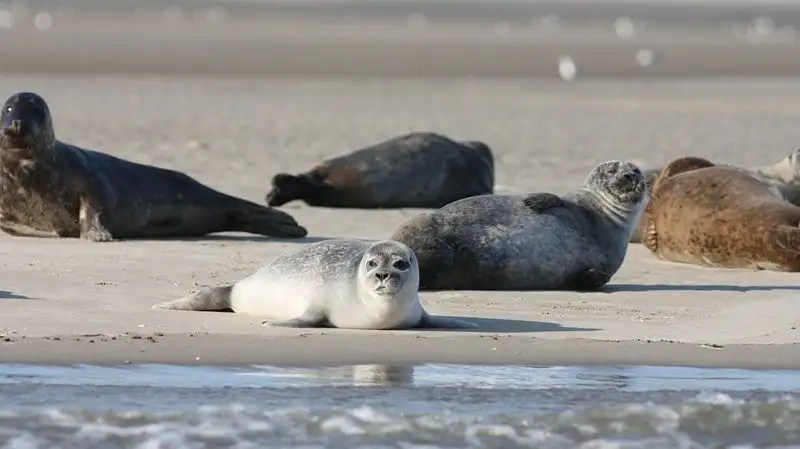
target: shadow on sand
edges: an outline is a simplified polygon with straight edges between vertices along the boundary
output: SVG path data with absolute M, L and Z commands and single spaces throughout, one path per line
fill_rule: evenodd
M 28 296 L 16 294 L 8 291 L 2 290 L 0 290 L 0 300 L 5 299 L 33 299 L 29 297 Z
M 143 238 L 120 240 L 121 241 L 170 241 L 193 242 L 274 242 L 304 244 L 309 244 L 337 238 L 338 237 L 327 237 L 309 236 L 301 238 L 279 238 L 256 235 L 232 235 L 210 234 L 202 237 L 176 237 L 154 238 Z
M 617 292 L 646 292 L 651 291 L 655 292 L 702 291 L 739 292 L 758 291 L 771 291 L 775 290 L 800 291 L 800 286 L 782 285 L 715 285 L 711 284 L 707 285 L 694 285 L 642 284 L 608 284 L 597 291 L 606 293 Z
M 461 317 L 438 315 L 438 316 L 472 322 L 479 327 L 471 329 L 457 329 L 452 331 L 463 332 L 486 332 L 509 333 L 548 332 L 561 332 L 598 331 L 602 329 L 596 328 L 566 327 L 560 325 L 560 324 L 549 322 L 503 319 L 475 317 Z M 441 330 L 448 331 L 448 329 L 429 329 L 432 330 Z

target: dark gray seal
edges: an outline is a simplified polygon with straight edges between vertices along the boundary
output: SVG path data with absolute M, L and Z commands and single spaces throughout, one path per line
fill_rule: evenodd
M 438 210 L 413 217 L 401 225 L 390 239 L 407 244 L 416 254 L 420 262 L 421 290 L 591 290 L 604 286 L 621 266 L 625 256 L 630 235 L 646 202 L 646 189 L 643 175 L 635 165 L 626 161 L 608 161 L 597 166 L 579 189 L 562 196 L 546 193 L 535 193 L 525 196 L 499 195 L 484 195 L 460 200 Z
M 131 162 L 103 153 L 80 148 L 57 140 L 54 133 L 50 111 L 46 101 L 35 93 L 23 92 L 11 96 L 4 104 L 0 119 L 0 229 L 11 235 L 47 237 L 77 237 L 94 241 L 106 241 L 117 239 L 170 237 L 197 237 L 216 232 L 239 231 L 274 237 L 299 238 L 308 233 L 287 213 L 218 192 L 179 172 Z
M 269 262 L 255 273 L 231 285 L 206 289 L 185 298 L 155 305 L 154 308 L 199 311 L 219 311 L 231 309 L 235 312 L 270 318 L 263 323 L 268 326 L 291 327 L 329 327 L 361 329 L 450 328 L 472 328 L 477 326 L 472 323 L 456 319 L 430 316 L 422 307 L 418 294 L 419 277 L 418 262 L 413 252 L 401 243 L 390 241 L 371 243 L 358 240 L 335 239 L 310 244 L 295 252 L 282 255 Z
M 415 132 L 390 139 L 373 146 L 327 160 L 305 173 L 297 175 L 281 173 L 273 177 L 271 190 L 266 196 L 267 205 L 280 206 L 296 199 L 302 200 L 310 206 L 349 208 L 437 208 L 463 198 L 494 192 L 494 160 L 492 152 L 485 143 L 477 141 L 458 142 L 439 134 L 428 132 Z

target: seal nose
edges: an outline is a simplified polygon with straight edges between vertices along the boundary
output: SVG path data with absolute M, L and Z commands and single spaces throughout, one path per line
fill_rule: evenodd
M 22 124 L 21 120 L 16 119 L 11 121 L 4 131 L 8 134 L 18 134 L 20 133 L 22 128 Z
M 376 278 L 382 282 L 384 282 L 389 279 L 390 275 L 390 273 L 386 272 L 378 272 L 376 273 L 375 274 Z
M 624 180 L 630 184 L 636 184 L 638 180 L 638 176 L 634 173 L 630 172 L 632 173 L 626 173 L 624 176 Z

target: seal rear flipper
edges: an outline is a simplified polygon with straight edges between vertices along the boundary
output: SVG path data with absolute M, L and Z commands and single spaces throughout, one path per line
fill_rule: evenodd
M 423 310 L 421 318 L 416 327 L 421 328 L 436 329 L 434 328 L 445 329 L 474 329 L 479 327 L 477 324 L 469 321 L 437 316 L 432 316 Z
M 304 227 L 300 226 L 292 216 L 285 212 L 276 209 L 247 202 L 244 202 L 239 208 L 229 211 L 227 215 L 229 230 L 243 232 L 270 237 L 283 238 L 301 238 L 307 236 L 308 232 Z
M 567 284 L 567 288 L 582 291 L 589 291 L 598 289 L 608 283 L 612 276 L 605 272 L 592 268 L 590 268 L 574 275 Z
M 273 177 L 271 182 L 272 188 L 267 194 L 265 198 L 267 205 L 277 207 L 298 199 L 304 200 L 316 197 L 321 196 L 320 192 L 327 187 L 324 182 L 308 174 L 297 175 L 293 175 L 285 173 L 279 173 Z
M 225 311 L 231 309 L 230 296 L 231 298 L 232 285 L 223 286 L 204 289 L 194 294 L 178 300 L 156 304 L 152 308 L 174 310 L 199 311 Z
M 523 200 L 523 203 L 533 212 L 538 213 L 542 213 L 550 209 L 561 207 L 565 205 L 565 203 L 559 196 L 549 193 L 535 193 L 527 195 Z

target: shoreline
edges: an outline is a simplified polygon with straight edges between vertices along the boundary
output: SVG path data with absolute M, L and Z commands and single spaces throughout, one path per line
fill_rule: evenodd
M 95 336 L 69 336 L 34 338 L 10 336 L 10 342 L 0 339 L 0 364 L 70 365 L 75 364 L 97 365 L 160 364 L 191 366 L 222 366 L 267 365 L 306 367 L 371 364 L 390 365 L 412 365 L 428 363 L 482 365 L 592 366 L 600 365 L 631 366 L 637 365 L 762 370 L 800 370 L 800 344 L 744 345 L 709 345 L 656 341 L 608 341 L 583 339 L 553 340 L 488 334 L 454 338 L 429 336 L 417 331 L 390 332 L 395 335 L 381 335 L 371 331 L 358 336 L 349 331 L 328 330 L 311 330 L 299 336 L 287 337 L 199 334 L 138 334 Z

